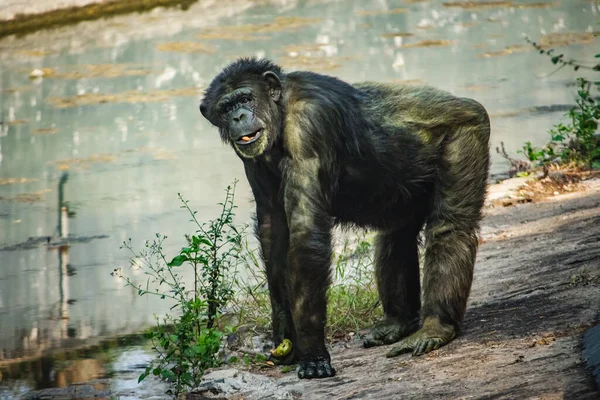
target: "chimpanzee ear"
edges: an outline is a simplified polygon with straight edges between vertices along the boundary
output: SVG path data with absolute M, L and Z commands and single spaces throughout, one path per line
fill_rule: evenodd
M 207 108 L 205 104 L 203 103 L 201 103 L 199 107 L 200 109 L 201 114 L 207 119 L 208 119 Z
M 213 119 L 212 119 L 210 114 L 209 109 L 204 102 L 202 102 L 199 107 L 201 113 L 204 117 L 205 118 L 214 125 L 217 126 L 217 125 Z
M 266 80 L 269 87 L 269 93 L 275 102 L 278 102 L 281 97 L 282 90 L 282 86 L 279 78 L 274 72 L 268 71 L 262 74 L 263 78 Z

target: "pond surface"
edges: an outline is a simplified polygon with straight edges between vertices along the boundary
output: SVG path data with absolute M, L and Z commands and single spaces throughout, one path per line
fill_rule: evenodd
M 170 255 L 184 244 L 182 235 L 194 230 L 176 195 L 181 192 L 202 221 L 215 218 L 227 186 L 237 179 L 236 202 L 239 223 L 250 223 L 251 195 L 239 160 L 232 151 L 221 144 L 217 132 L 198 112 L 202 90 L 222 67 L 240 55 L 269 56 L 288 70 L 305 69 L 331 74 L 352 82 L 368 80 L 431 84 L 480 101 L 492 116 L 492 176 L 505 174 L 509 164 L 494 152 L 501 140 L 512 155 L 527 140 L 539 146 L 548 140 L 548 130 L 574 100 L 574 77 L 593 75 L 564 68 L 557 72 L 547 57 L 538 54 L 523 38 L 551 40 L 569 58 L 592 61 L 598 49 L 599 14 L 597 2 L 577 0 L 498 2 L 492 7 L 472 7 L 467 3 L 444 4 L 440 1 L 277 1 L 267 2 L 197 2 L 187 10 L 160 10 L 83 23 L 24 36 L 0 39 L 0 273 L 0 366 L 15 360 L 34 360 L 54 349 L 81 346 L 97 339 L 136 332 L 153 323 L 153 314 L 166 312 L 169 305 L 159 299 L 140 297 L 109 274 L 116 267 L 127 267 L 130 254 L 118 247 L 129 237 L 137 250 L 157 232 L 169 236 L 164 248 Z M 46 237 L 57 237 L 59 182 L 65 172 L 64 197 L 73 213 L 67 225 L 74 240 L 69 248 L 47 246 Z M 71 383 L 77 379 L 61 381 L 34 373 L 9 385 L 17 391 Z

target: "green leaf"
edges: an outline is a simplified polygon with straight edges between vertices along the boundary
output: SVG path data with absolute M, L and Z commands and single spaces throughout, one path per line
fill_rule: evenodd
M 163 369 L 158 368 L 154 368 L 153 371 L 152 370 L 154 376 L 156 376 L 160 375 L 160 374 L 162 370 Z
M 144 373 L 143 373 L 139 376 L 138 381 L 138 383 L 142 382 L 146 377 L 147 375 Z
M 285 365 L 281 368 L 281 372 L 283 373 L 287 373 L 295 370 L 297 366 L 296 364 L 292 365 Z
M 194 246 L 198 247 L 200 243 L 208 246 L 212 246 L 212 244 L 209 240 L 204 237 L 194 235 L 193 237 L 192 235 L 192 241 L 194 245 Z
M 194 349 L 197 355 L 205 355 L 207 352 L 207 346 L 203 344 L 204 345 L 196 345 Z
M 256 354 L 255 357 L 255 361 L 259 363 L 261 362 L 265 362 L 266 360 L 266 356 L 263 354 Z
M 193 378 L 192 374 L 191 374 L 187 372 L 181 375 L 181 377 L 182 381 L 186 384 L 189 385 L 193 383 Z
M 188 255 L 181 254 L 177 256 L 175 256 L 172 260 L 172 261 L 167 264 L 170 267 L 176 267 L 180 266 L 189 259 L 187 256 Z
M 161 371 L 161 376 L 163 379 L 170 380 L 171 380 L 176 377 L 175 376 L 174 372 L 166 369 Z
M 192 348 L 185 348 L 182 353 L 183 356 L 189 359 L 193 358 L 195 355 L 195 353 Z

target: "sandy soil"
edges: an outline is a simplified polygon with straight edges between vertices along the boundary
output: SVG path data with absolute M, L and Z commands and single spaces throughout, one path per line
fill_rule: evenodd
M 487 207 L 482 231 L 483 241 L 480 249 L 470 303 L 462 335 L 442 349 L 417 358 L 406 355 L 390 359 L 384 357 L 389 347 L 362 349 L 360 341 L 334 346 L 331 353 L 337 376 L 326 380 L 299 381 L 294 371 L 283 375 L 277 369 L 264 376 L 231 369 L 218 371 L 206 376 L 208 387 L 212 387 L 218 397 L 257 399 L 276 398 L 329 399 L 435 399 L 596 399 L 600 397 L 581 357 L 581 341 L 583 332 L 596 323 L 600 304 L 600 180 L 584 182 L 584 191 L 551 197 L 541 202 L 515 205 L 511 207 Z M 499 193 L 495 185 L 492 192 Z M 512 186 L 510 181 L 503 188 Z

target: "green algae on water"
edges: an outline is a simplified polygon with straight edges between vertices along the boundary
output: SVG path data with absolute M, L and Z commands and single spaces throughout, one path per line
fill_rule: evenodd
M 402 8 L 394 8 L 396 9 L 382 10 L 364 10 L 356 11 L 355 14 L 359 16 L 374 16 L 379 15 L 398 14 L 403 13 L 408 11 L 408 9 Z
M 272 22 L 259 24 L 236 25 L 230 26 L 219 26 L 205 29 L 200 33 L 199 38 L 225 39 L 234 40 L 238 40 L 240 36 L 248 35 L 252 38 L 248 40 L 259 40 L 260 37 L 253 35 L 259 33 L 269 33 L 296 30 L 321 21 L 323 19 L 317 18 L 309 18 L 289 16 L 281 16 L 275 18 Z
M 416 42 L 405 44 L 399 47 L 405 48 L 426 47 L 446 46 L 451 45 L 455 43 L 455 41 L 449 40 L 443 40 L 425 39 L 427 40 L 423 40 Z
M 156 47 L 158 50 L 163 51 L 185 53 L 204 53 L 211 54 L 216 51 L 214 47 L 200 43 L 194 42 L 166 42 L 162 43 L 159 43 Z
M 405 37 L 410 37 L 415 35 L 413 33 L 403 32 L 389 32 L 387 33 L 381 34 L 380 37 L 385 38 Z
M 30 132 L 34 135 L 52 135 L 58 133 L 58 130 L 55 128 L 41 128 L 39 129 L 35 129 Z
M 542 8 L 553 7 L 558 4 L 555 2 L 549 3 L 545 2 L 531 3 L 522 3 L 510 1 L 493 1 L 469 1 L 447 2 L 442 3 L 444 7 L 469 9 L 469 10 L 493 8 L 517 8 L 521 9 L 534 8 Z
M 3 178 L 5 179 L 0 179 L 0 186 L 5 185 L 17 184 L 24 183 L 28 183 L 37 181 L 37 179 L 29 178 Z
M 195 96 L 201 94 L 201 89 L 197 88 L 184 88 L 177 89 L 146 91 L 137 91 L 133 90 L 124 92 L 108 94 L 96 93 L 89 93 L 68 97 L 50 97 L 46 99 L 48 103 L 57 108 L 66 108 L 90 105 L 95 105 L 105 103 L 140 103 L 164 101 L 174 97 Z

